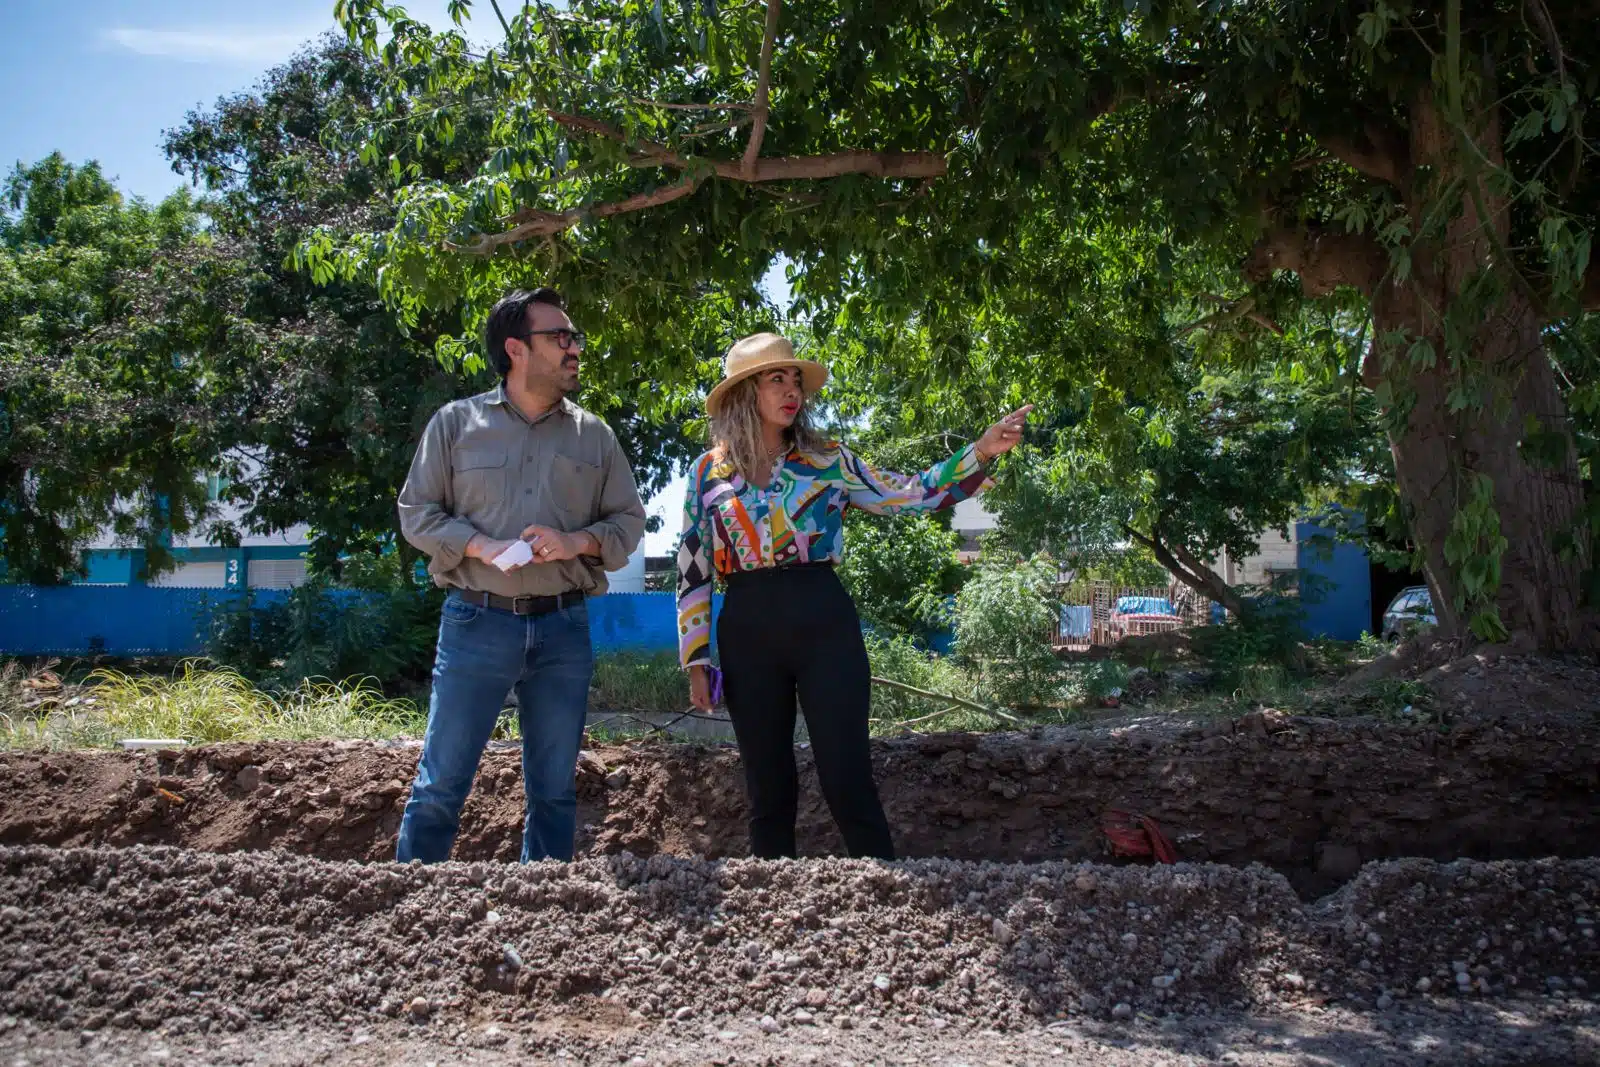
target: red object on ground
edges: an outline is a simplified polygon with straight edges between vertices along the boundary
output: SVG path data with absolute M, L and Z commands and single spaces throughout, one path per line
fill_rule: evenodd
M 1107 810 L 1102 822 L 1102 829 L 1110 844 L 1113 854 L 1134 857 L 1153 856 L 1156 861 L 1167 864 L 1177 863 L 1177 859 L 1174 847 L 1155 821 L 1144 814 L 1117 809 Z

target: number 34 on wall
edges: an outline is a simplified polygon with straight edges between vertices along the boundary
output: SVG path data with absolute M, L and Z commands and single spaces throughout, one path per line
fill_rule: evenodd
M 239 559 L 230 559 L 226 561 L 225 578 L 225 588 L 236 588 L 240 587 L 241 567 Z

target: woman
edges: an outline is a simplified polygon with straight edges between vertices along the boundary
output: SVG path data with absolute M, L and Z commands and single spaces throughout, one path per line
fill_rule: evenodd
M 941 510 L 980 492 L 989 485 L 984 465 L 1018 443 L 1030 405 L 994 424 L 978 441 L 916 477 L 875 471 L 840 444 L 819 438 L 808 422 L 806 402 L 828 378 L 822 364 L 796 358 L 788 340 L 768 332 L 733 344 L 725 360 L 725 377 L 706 398 L 713 447 L 692 465 L 678 558 L 680 660 L 690 673 L 691 703 L 708 712 L 712 706 L 710 667 L 711 592 L 714 574 L 723 576 L 728 590 L 717 627 L 724 695 L 745 768 L 752 855 L 763 858 L 794 857 L 798 785 L 793 745 L 796 697 L 804 710 L 822 791 L 851 856 L 893 859 L 893 844 L 872 776 L 868 740 L 870 670 L 855 608 L 833 569 L 842 552 L 842 516 L 850 505 L 880 514 Z

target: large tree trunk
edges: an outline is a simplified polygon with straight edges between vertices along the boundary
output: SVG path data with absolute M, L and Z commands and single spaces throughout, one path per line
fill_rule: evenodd
M 1587 558 L 1582 491 L 1566 410 L 1542 342 L 1543 316 L 1503 255 L 1509 235 L 1508 204 L 1492 195 L 1430 95 L 1413 106 L 1410 134 L 1411 161 L 1427 170 L 1413 171 L 1404 193 L 1412 220 L 1424 217 L 1429 201 L 1451 179 L 1465 179 L 1465 191 L 1442 235 L 1413 244 L 1413 274 L 1401 284 L 1386 280 L 1371 288 L 1375 341 L 1367 362 L 1368 378 L 1387 377 L 1406 419 L 1390 436 L 1397 477 L 1415 540 L 1425 551 L 1425 567 L 1441 629 L 1448 636 L 1469 637 L 1473 612 L 1460 560 L 1448 560 L 1446 547 L 1459 511 L 1470 505 L 1477 484 L 1487 477 L 1505 546 L 1500 558 L 1500 583 L 1492 601 L 1505 628 L 1552 650 L 1588 647 L 1593 637 L 1579 595 Z M 1566 445 L 1542 462 L 1519 448 L 1534 430 L 1559 433 Z M 1499 158 L 1499 129 L 1491 111 L 1475 133 L 1490 159 Z M 1463 365 L 1470 379 L 1490 385 L 1471 404 L 1451 403 L 1463 385 Z M 1432 366 L 1419 365 L 1407 356 L 1417 339 L 1428 341 L 1436 358 Z M 1465 307 L 1481 308 L 1485 281 L 1498 292 L 1488 310 L 1461 315 Z M 1460 340 L 1454 360 L 1446 342 L 1446 322 L 1452 322 Z M 1489 546 L 1480 543 L 1471 553 L 1482 558 Z

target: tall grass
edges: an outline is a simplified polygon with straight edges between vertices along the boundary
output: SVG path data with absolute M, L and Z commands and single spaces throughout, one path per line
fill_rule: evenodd
M 103 747 L 131 737 L 172 739 L 195 743 L 230 741 L 384 738 L 422 734 L 426 715 L 412 701 L 387 699 L 370 682 L 359 680 L 336 683 L 309 680 L 278 696 L 263 692 L 234 670 L 209 668 L 201 661 L 185 661 L 174 677 L 136 677 L 108 670 L 94 672 L 75 701 L 58 703 L 40 715 L 11 709 L 0 715 L 0 744 L 9 747 Z
M 901 636 L 889 637 L 868 633 L 866 641 L 873 677 L 892 680 L 927 692 L 974 700 L 978 691 L 977 680 L 950 658 L 938 656 L 919 648 L 908 638 Z M 870 728 L 874 735 L 894 735 L 909 729 L 929 732 L 995 729 L 995 720 L 975 710 L 875 683 L 872 687 Z
M 617 652 L 596 657 L 590 697 L 590 706 L 592 710 L 677 713 L 689 708 L 689 690 L 685 672 L 679 665 L 676 653 L 668 652 L 649 654 L 630 652 Z
M 171 739 L 197 744 L 233 741 L 340 739 L 383 739 L 424 734 L 427 710 L 410 700 L 387 698 L 370 678 L 339 682 L 307 680 L 282 693 L 263 690 L 238 671 L 201 660 L 184 661 L 171 676 L 146 676 L 105 669 L 90 674 L 81 684 L 57 685 L 59 696 L 41 703 L 27 694 L 20 666 L 12 662 L 0 670 L 0 748 L 65 748 L 112 747 L 131 737 Z M 673 653 L 609 653 L 596 658 L 589 706 L 595 711 L 679 713 L 689 708 L 687 680 Z M 867 636 L 872 673 L 924 691 L 968 700 L 979 699 L 977 679 L 954 660 L 929 654 L 904 637 Z M 908 730 L 991 730 L 1000 724 L 983 713 L 946 701 L 873 684 L 871 694 L 871 732 L 888 736 Z M 507 710 L 497 722 L 495 737 L 515 740 L 519 735 L 515 711 Z

